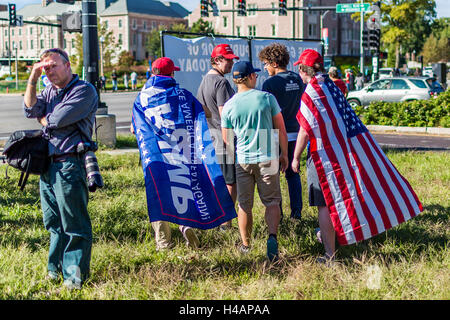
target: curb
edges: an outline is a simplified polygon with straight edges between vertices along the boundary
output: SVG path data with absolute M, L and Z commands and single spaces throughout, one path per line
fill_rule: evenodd
M 450 135 L 450 128 L 430 127 L 410 127 L 394 126 L 374 125 L 368 125 L 366 126 L 369 131 L 384 132 L 389 133 L 387 132 L 408 133 L 430 134 L 437 135 Z

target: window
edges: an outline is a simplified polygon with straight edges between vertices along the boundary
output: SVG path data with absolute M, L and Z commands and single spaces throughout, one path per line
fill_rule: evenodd
M 256 16 L 257 14 L 257 12 L 255 11 L 249 11 L 248 9 L 256 9 L 258 8 L 257 4 L 248 4 L 247 6 L 247 16 Z
M 30 49 L 34 49 L 34 47 L 33 40 L 30 40 Z
M 132 19 L 132 28 L 135 29 L 137 28 L 137 20 L 136 19 Z
M 118 38 L 119 45 L 122 45 L 123 41 L 122 34 L 119 34 L 119 40 Z
M 333 31 L 331 32 L 332 36 L 332 40 L 336 40 L 337 34 L 337 30 L 338 29 L 334 28 L 330 31 Z
M 54 39 L 51 39 L 51 48 L 52 48 L 56 47 L 54 45 Z
M 18 31 L 18 35 L 21 36 L 22 34 L 22 28 L 19 28 Z
M 73 50 L 75 47 L 75 41 L 73 38 L 71 41 L 71 46 Z
M 152 21 L 152 30 L 157 28 L 157 22 L 156 21 Z
M 241 34 L 241 27 L 240 26 L 236 26 L 237 36 L 240 36 Z
M 42 38 L 40 41 L 40 48 L 43 49 L 44 47 L 44 41 Z
M 33 33 L 33 28 L 32 27 L 29 29 L 30 33 L 28 34 L 32 35 Z
M 106 30 L 107 28 L 108 30 L 109 26 L 108 20 L 105 20 L 104 22 Z
M 223 27 L 226 28 L 227 28 L 227 18 L 225 15 L 223 18 Z
M 119 28 L 122 28 L 122 20 L 120 19 L 119 18 L 118 23 Z
M 373 83 L 369 88 L 372 90 L 382 90 L 387 89 L 390 85 L 391 80 L 380 80 L 378 81 Z
M 40 34 L 43 34 L 43 27 L 40 27 Z
M 410 89 L 406 82 L 403 80 L 397 79 L 392 80 L 392 81 L 390 89 Z
M 11 29 L 11 36 L 14 36 L 14 29 Z
M 276 25 L 272 24 L 271 26 L 272 32 L 272 36 L 276 36 Z
M 226 6 L 227 4 L 227 0 L 223 0 L 223 5 Z
M 247 35 L 252 36 L 256 36 L 256 27 L 255 25 L 251 26 L 253 25 L 249 25 L 248 28 L 248 32 L 249 34 Z
M 316 37 L 317 35 L 317 25 L 315 24 L 309 24 L 308 29 L 308 33 L 309 37 Z
M 274 2 L 272 2 L 271 5 L 272 9 L 276 9 L 277 8 Z M 271 15 L 276 15 L 276 12 L 278 11 L 274 10 L 270 12 L 273 14 Z
M 147 30 L 147 22 L 145 19 L 143 22 L 143 29 L 146 30 Z
M 63 48 L 66 49 L 67 47 L 67 43 L 65 38 L 63 41 Z
M 420 88 L 427 88 L 427 86 L 424 81 L 415 79 L 410 79 L 411 82 L 416 86 Z
M 22 42 L 23 41 L 19 41 L 19 50 L 22 50 L 23 49 Z

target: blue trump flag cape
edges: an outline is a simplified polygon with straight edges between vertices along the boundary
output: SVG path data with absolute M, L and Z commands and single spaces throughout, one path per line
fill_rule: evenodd
M 219 165 L 216 159 L 215 152 L 203 109 L 201 105 L 189 91 L 180 88 L 173 78 L 162 76 L 153 76 L 147 82 L 137 97 L 133 107 L 133 124 L 138 144 L 144 174 L 149 218 L 151 222 L 162 220 L 199 229 L 210 229 L 237 217 L 233 202 L 229 194 Z

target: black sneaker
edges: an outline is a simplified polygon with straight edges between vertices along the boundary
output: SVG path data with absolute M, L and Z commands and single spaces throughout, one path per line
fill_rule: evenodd
M 278 244 L 276 238 L 270 235 L 267 241 L 267 256 L 269 260 L 269 261 L 273 262 L 277 260 L 278 260 Z

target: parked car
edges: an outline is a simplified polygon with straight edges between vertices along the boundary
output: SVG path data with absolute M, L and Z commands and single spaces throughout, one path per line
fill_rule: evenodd
M 423 68 L 423 73 L 422 71 L 423 76 L 433 77 L 433 73 L 432 66 L 428 66 Z
M 404 77 L 394 77 L 390 78 L 386 78 L 380 79 L 372 83 L 361 90 L 349 92 L 347 99 L 349 103 L 353 108 L 360 105 L 367 106 L 373 101 L 398 102 L 417 100 L 425 100 L 430 99 L 432 92 L 431 87 L 427 84 L 426 77 L 422 78 Z
M 391 77 L 394 75 L 394 69 L 392 68 L 380 68 L 379 71 L 379 79 L 381 79 Z

